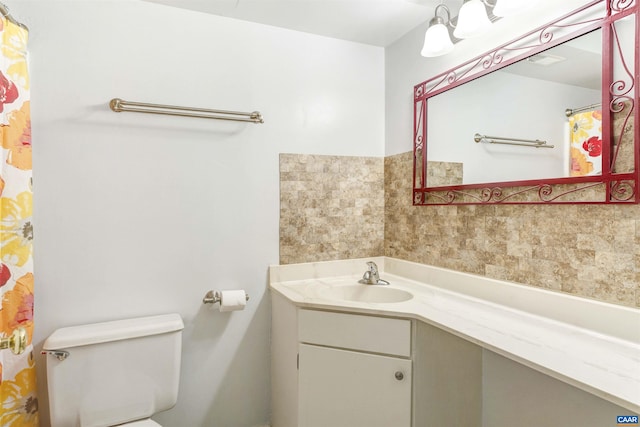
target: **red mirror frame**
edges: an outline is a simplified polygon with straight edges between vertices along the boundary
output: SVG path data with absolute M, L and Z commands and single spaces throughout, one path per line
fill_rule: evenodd
M 640 58 L 638 38 L 640 23 L 638 11 L 638 0 L 596 0 L 518 38 L 419 84 L 414 87 L 414 147 L 413 204 L 417 206 L 436 205 L 503 204 L 629 204 L 640 202 L 639 180 L 640 166 L 640 115 L 636 104 L 640 97 Z M 603 151 L 602 175 L 433 187 L 427 187 L 427 107 L 429 98 L 591 31 L 602 28 L 603 47 L 602 52 L 602 106 L 609 106 L 609 114 L 603 114 L 602 129 Z M 632 59 L 624 57 L 614 23 L 618 20 L 633 15 L 635 29 L 635 40 Z M 616 167 L 623 143 L 630 139 L 631 143 L 626 151 L 634 153 L 632 164 L 628 171 L 619 171 Z M 614 61 L 616 57 L 622 65 L 624 76 L 613 82 Z M 618 136 L 614 134 L 613 123 L 614 117 L 622 123 Z M 576 23 L 576 17 L 583 20 Z M 628 64 L 633 64 L 631 71 Z

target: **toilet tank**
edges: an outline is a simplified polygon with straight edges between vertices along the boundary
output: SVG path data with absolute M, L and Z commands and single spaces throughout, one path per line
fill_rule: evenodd
M 44 343 L 43 352 L 46 356 L 50 417 L 51 427 L 87 427 L 110 426 L 149 417 L 155 413 L 171 408 L 177 402 L 181 355 L 181 337 L 184 326 L 181 317 L 177 314 L 162 315 L 68 327 L 56 330 Z

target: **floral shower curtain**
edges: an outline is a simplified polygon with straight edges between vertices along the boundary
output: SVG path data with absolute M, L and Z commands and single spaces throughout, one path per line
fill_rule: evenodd
M 27 63 L 27 46 L 28 32 L 26 28 L 0 15 L 0 139 L 2 143 L 2 158 L 0 168 L 0 337 L 7 338 L 18 328 L 24 328 L 27 333 L 27 350 L 18 356 L 6 349 L 0 351 L 0 427 L 27 427 L 38 426 L 38 403 L 36 393 L 35 365 L 32 351 L 33 311 L 32 208 L 32 168 L 29 78 Z
M 571 144 L 570 149 L 570 176 L 576 176 L 599 175 L 602 173 L 602 114 L 601 110 L 594 110 L 575 114 L 569 118 Z

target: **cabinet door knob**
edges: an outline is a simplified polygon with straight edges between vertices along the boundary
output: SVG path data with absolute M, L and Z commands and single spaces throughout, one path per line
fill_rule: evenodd
M 395 374 L 395 378 L 399 381 L 403 380 L 404 376 L 403 372 L 399 371 L 396 371 Z

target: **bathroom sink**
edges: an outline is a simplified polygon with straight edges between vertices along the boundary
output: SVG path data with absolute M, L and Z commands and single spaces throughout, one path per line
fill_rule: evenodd
M 357 302 L 378 303 L 394 303 L 406 301 L 412 299 L 413 295 L 409 292 L 399 289 L 387 287 L 383 285 L 369 285 L 357 284 L 359 285 L 335 286 L 321 291 L 322 296 L 331 299 Z

